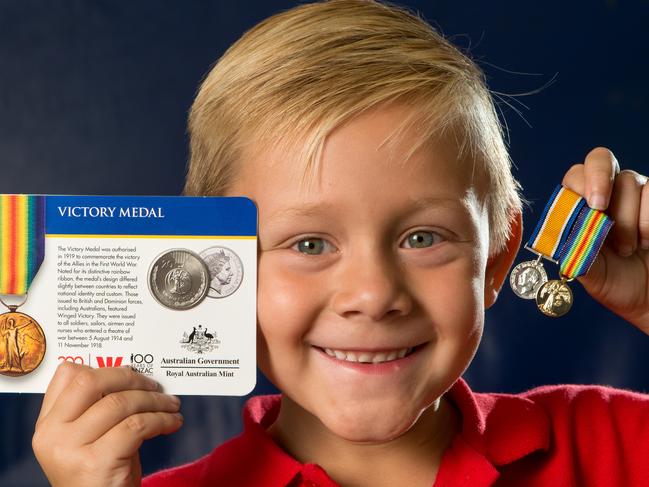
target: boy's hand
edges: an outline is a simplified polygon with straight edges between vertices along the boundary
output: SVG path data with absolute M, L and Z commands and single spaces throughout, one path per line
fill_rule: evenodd
M 649 185 L 646 177 L 631 170 L 620 171 L 618 163 L 612 152 L 605 148 L 595 148 L 587 155 L 584 164 L 575 164 L 564 176 L 563 185 L 585 197 L 590 207 L 605 211 L 615 223 L 598 256 L 586 276 L 578 278 L 588 293 L 596 300 L 649 335 Z
M 36 457 L 52 485 L 70 487 L 140 486 L 141 471 L 138 450 L 143 440 L 177 431 L 182 424 L 182 417 L 178 414 L 179 404 L 177 398 L 158 392 L 158 383 L 126 367 L 97 369 L 65 362 L 59 366 L 48 387 L 37 422 L 32 444 Z

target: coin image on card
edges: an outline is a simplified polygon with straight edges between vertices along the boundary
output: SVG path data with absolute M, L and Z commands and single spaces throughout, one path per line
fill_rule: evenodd
M 573 300 L 572 290 L 561 280 L 553 280 L 545 283 L 538 291 L 536 297 L 536 303 L 539 310 L 548 316 L 553 317 L 559 317 L 565 315 L 571 308 Z
M 13 377 L 25 375 L 36 369 L 42 361 L 46 350 L 46 340 L 42 329 L 38 323 L 30 316 L 20 312 L 14 311 L 0 315 L 0 374 Z
M 210 279 L 210 273 L 202 259 L 195 253 L 186 249 L 172 249 L 158 256 L 150 267 L 148 281 L 150 292 L 157 301 L 164 306 L 176 310 L 186 310 L 198 305 L 205 297 L 209 289 Z
M 226 247 L 214 246 L 202 251 L 200 255 L 209 270 L 211 281 L 208 297 L 215 298 L 224 298 L 233 294 L 239 287 L 243 279 L 243 266 L 241 260 L 235 252 Z
M 527 261 L 518 264 L 513 270 L 510 275 L 510 284 L 513 291 L 516 295 L 524 299 L 535 299 L 538 290 L 548 279 L 545 270 L 541 264 L 534 261 Z

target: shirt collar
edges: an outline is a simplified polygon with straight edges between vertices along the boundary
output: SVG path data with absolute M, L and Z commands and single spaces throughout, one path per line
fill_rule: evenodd
M 544 410 L 534 402 L 521 396 L 502 394 L 487 394 L 473 393 L 465 381 L 459 379 L 445 396 L 457 407 L 461 417 L 461 430 L 444 453 L 434 486 L 481 487 L 491 486 L 497 479 L 501 468 L 540 450 L 548 450 L 550 440 L 550 421 Z
M 244 428 L 243 436 L 252 455 L 250 464 L 254 473 L 250 472 L 247 485 L 262 485 L 270 487 L 284 487 L 288 485 L 311 485 L 321 487 L 337 487 L 336 483 L 330 479 L 322 468 L 315 464 L 302 464 L 287 453 L 272 439 L 267 430 L 277 419 L 281 404 L 281 395 L 268 395 L 252 397 L 246 404 L 243 412 Z M 293 484 L 294 480 L 298 480 L 298 484 Z
M 243 411 L 244 432 L 242 436 L 248 446 L 246 449 L 252 456 L 250 464 L 255 477 L 259 477 L 259 482 L 250 482 L 246 485 L 260 485 L 285 486 L 289 484 L 302 468 L 302 464 L 288 454 L 272 439 L 267 430 L 275 421 L 279 413 L 281 402 L 281 396 L 277 395 L 255 396 L 247 401 Z
M 470 446 L 483 455 L 496 466 L 506 465 L 522 458 L 536 451 L 548 449 L 550 438 L 550 421 L 542 407 L 529 399 L 518 395 L 487 393 L 473 393 L 464 380 L 459 379 L 446 395 L 459 411 L 462 417 L 462 428 L 461 435 Z
M 435 485 L 445 485 L 446 480 L 464 478 L 469 482 L 461 485 L 490 485 L 498 476 L 498 467 L 511 463 L 539 450 L 548 450 L 550 440 L 549 419 L 543 409 L 532 401 L 523 397 L 514 395 L 473 393 L 463 378 L 458 380 L 445 395 L 457 409 L 461 417 L 461 430 L 444 454 Z M 255 396 L 247 402 L 243 412 L 244 426 L 243 436 L 253 457 L 250 465 L 255 465 L 250 474 L 259 478 L 259 485 L 271 485 L 268 480 L 273 479 L 272 485 L 285 487 L 300 475 L 307 485 L 310 480 L 314 485 L 330 487 L 337 486 L 318 465 L 310 464 L 303 465 L 278 446 L 266 431 L 275 421 L 279 413 L 281 401 L 281 395 Z

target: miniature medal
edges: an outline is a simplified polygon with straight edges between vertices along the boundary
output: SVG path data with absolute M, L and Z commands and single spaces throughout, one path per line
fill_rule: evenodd
M 17 305 L 10 305 L 0 300 L 10 310 L 0 315 L 0 374 L 12 377 L 25 375 L 36 369 L 43 360 L 46 349 L 46 339 L 42 328 L 34 318 L 16 310 L 26 301 L 27 291 L 43 260 L 44 254 L 44 197 L 25 195 L 0 195 L 0 295 L 24 295 L 23 302 Z
M 560 270 L 561 280 L 552 288 L 552 292 L 558 297 L 558 304 L 554 306 L 554 312 L 560 316 L 568 311 L 572 304 L 572 294 L 566 283 L 578 277 L 587 273 L 595 259 L 613 223 L 607 215 L 600 211 L 592 209 L 584 205 L 580 210 L 575 222 L 565 243 L 562 248 L 560 255 Z M 537 304 L 542 312 L 546 313 L 539 303 L 540 299 L 537 295 Z
M 510 284 L 515 294 L 524 299 L 534 299 L 540 287 L 547 282 L 548 278 L 545 270 L 541 262 L 541 255 L 536 261 L 526 261 L 518 264 L 511 273 L 510 278 Z
M 515 267 L 510 277 L 510 284 L 515 294 L 526 299 L 536 299 L 537 294 L 543 285 L 548 281 L 547 276 L 541 262 L 543 258 L 557 263 L 563 244 L 566 240 L 570 229 L 570 222 L 576 214 L 585 204 L 584 200 L 575 193 L 559 185 L 555 189 L 550 199 L 546 205 L 540 219 L 528 241 L 525 248 L 538 256 L 536 261 L 523 262 Z
M 559 280 L 552 280 L 545 283 L 538 291 L 535 297 L 538 309 L 547 316 L 554 317 L 558 317 L 562 316 L 568 312 L 572 306 L 573 298 L 572 291 L 567 285 L 565 279 Z
M 510 283 L 516 295 L 528 299 L 535 299 L 537 306 L 541 312 L 550 317 L 564 316 L 572 307 L 573 295 L 567 283 L 577 277 L 587 273 L 613 223 L 603 212 L 589 208 L 584 199 L 572 191 L 559 185 L 555 189 L 534 231 L 525 247 L 539 256 L 537 261 L 525 262 L 516 266 L 510 277 Z M 540 282 L 542 277 L 522 275 L 527 270 L 530 275 L 541 267 L 541 257 L 560 265 L 560 279 Z M 537 287 L 532 290 L 533 282 Z

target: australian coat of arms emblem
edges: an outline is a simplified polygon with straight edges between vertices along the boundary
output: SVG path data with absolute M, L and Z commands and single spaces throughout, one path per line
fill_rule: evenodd
M 209 332 L 207 328 L 203 328 L 201 324 L 193 327 L 193 330 L 189 332 L 185 331 L 180 342 L 182 348 L 195 353 L 200 354 L 206 353 L 218 348 L 221 343 L 217 336 L 216 332 Z

